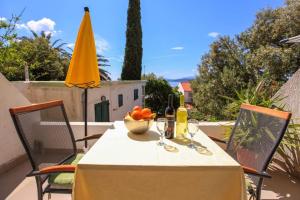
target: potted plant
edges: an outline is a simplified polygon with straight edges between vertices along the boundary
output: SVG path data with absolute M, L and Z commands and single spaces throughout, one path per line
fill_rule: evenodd
M 272 132 L 268 127 L 276 126 L 276 122 L 272 121 L 264 120 L 260 114 L 251 112 L 244 111 L 240 114 L 239 123 L 235 130 L 233 141 L 233 146 L 231 146 L 229 150 L 236 154 L 236 159 L 241 163 L 251 163 L 252 167 L 257 167 L 254 160 L 264 159 L 262 154 L 256 153 L 256 147 L 261 145 L 257 143 L 263 142 L 261 138 L 267 134 L 270 140 L 274 140 L 275 138 Z M 256 87 L 250 87 L 246 89 L 236 93 L 237 98 L 222 96 L 224 98 L 231 101 L 224 109 L 224 113 L 228 115 L 229 118 L 236 118 L 240 107 L 243 103 L 265 107 L 269 108 L 273 107 L 275 103 L 280 101 L 284 98 L 279 97 L 271 98 L 267 97 L 271 94 L 265 91 L 269 89 L 269 84 L 265 80 L 261 80 Z M 229 139 L 232 130 L 227 128 L 225 135 L 225 139 Z

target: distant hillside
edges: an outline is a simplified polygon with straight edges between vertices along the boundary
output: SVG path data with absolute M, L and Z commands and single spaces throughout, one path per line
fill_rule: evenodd
M 164 78 L 169 82 L 182 82 L 194 80 L 196 78 L 193 76 L 188 76 L 190 77 L 185 77 L 176 79 L 172 79 Z

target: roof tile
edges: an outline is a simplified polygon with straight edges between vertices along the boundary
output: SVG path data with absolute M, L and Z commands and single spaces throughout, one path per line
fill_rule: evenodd
M 190 82 L 182 82 L 179 84 L 181 84 L 184 91 L 187 92 L 191 92 L 192 91 Z

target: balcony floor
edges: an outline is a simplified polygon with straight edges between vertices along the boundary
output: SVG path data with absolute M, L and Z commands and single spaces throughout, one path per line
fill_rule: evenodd
M 15 200 L 19 200 L 24 199 L 24 195 L 28 199 L 33 200 L 37 199 L 35 179 L 31 177 L 29 178 L 25 178 L 26 173 L 30 170 L 30 166 L 28 162 L 24 162 L 16 167 L 1 175 L 0 176 L 0 182 L 1 188 L 0 195 L 0 199 Z M 291 179 L 285 174 L 278 172 L 270 172 L 272 179 L 265 180 L 264 184 L 264 188 L 262 192 L 262 200 L 273 200 L 277 199 L 284 200 L 295 200 L 299 199 L 300 193 L 300 181 Z M 71 200 L 71 195 L 59 194 L 52 194 L 51 200 Z M 47 195 L 44 195 L 44 199 L 48 199 Z

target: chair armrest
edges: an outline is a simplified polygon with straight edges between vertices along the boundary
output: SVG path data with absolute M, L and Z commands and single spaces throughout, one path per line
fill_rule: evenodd
M 38 171 L 33 171 L 26 176 L 33 176 L 46 174 L 57 173 L 74 173 L 76 168 L 76 166 L 74 165 L 56 165 L 54 166 L 46 167 Z
M 263 171 L 264 172 L 259 172 L 256 170 L 252 168 L 246 166 L 242 166 L 242 167 L 244 171 L 244 173 L 252 175 L 261 177 L 266 178 L 271 178 L 271 177 L 267 172 Z
M 218 138 L 211 136 L 208 137 L 214 141 L 226 144 L 227 142 Z
M 100 138 L 103 134 L 96 134 L 88 136 L 75 140 L 75 142 L 85 141 L 89 140 L 96 139 Z

